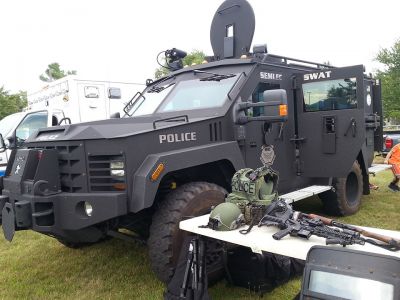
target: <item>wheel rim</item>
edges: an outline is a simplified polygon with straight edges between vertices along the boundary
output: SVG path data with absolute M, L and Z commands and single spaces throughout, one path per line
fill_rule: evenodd
M 347 176 L 346 183 L 346 196 L 347 202 L 351 205 L 357 204 L 358 200 L 359 188 L 358 179 L 357 175 L 353 172 L 352 172 Z

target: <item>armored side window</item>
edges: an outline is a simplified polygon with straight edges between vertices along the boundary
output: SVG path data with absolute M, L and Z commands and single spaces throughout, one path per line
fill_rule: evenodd
M 344 79 L 331 80 L 308 83 L 302 85 L 303 89 L 304 111 L 308 112 L 333 110 L 350 109 L 357 108 L 357 97 L 356 93 L 357 89 L 357 83 L 356 78 L 346 78 Z
M 121 90 L 120 88 L 110 87 L 109 90 L 109 99 L 121 99 Z
M 84 89 L 84 93 L 86 98 L 99 98 L 99 88 L 95 86 L 85 86 Z

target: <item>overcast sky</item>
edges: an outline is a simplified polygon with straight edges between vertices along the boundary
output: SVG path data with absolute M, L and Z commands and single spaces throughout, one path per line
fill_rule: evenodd
M 144 83 L 146 78 L 152 78 L 157 67 L 156 58 L 157 52 L 174 47 L 189 51 L 196 49 L 205 51 L 208 55 L 212 54 L 209 38 L 210 26 L 214 13 L 222 1 L 216 0 L 158 0 L 131 1 L 115 0 L 111 1 L 87 0 L 0 0 L 0 21 L 1 44 L 0 53 L 0 85 L 11 91 L 26 90 L 33 93 L 44 85 L 37 79 L 50 62 L 58 62 L 64 70 L 77 70 L 79 76 L 86 79 L 133 82 Z M 300 1 L 278 0 L 249 0 L 254 10 L 256 18 L 256 27 L 253 44 L 267 43 L 269 52 L 290 57 L 320 62 L 329 61 L 336 66 L 363 64 L 367 66 L 367 72 L 371 72 L 379 66 L 372 61 L 379 49 L 391 46 L 400 36 L 400 1 L 340 0 L 304 0 Z

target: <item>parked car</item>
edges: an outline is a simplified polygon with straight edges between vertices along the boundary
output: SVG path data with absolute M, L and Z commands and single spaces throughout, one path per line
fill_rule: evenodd
M 400 143 L 400 126 L 398 126 L 394 128 L 398 128 L 396 130 L 392 130 L 389 128 L 384 128 L 384 142 L 382 154 L 384 157 L 389 153 L 393 146 L 394 146 L 399 143 Z

